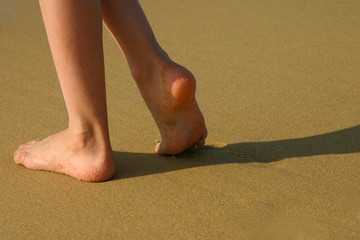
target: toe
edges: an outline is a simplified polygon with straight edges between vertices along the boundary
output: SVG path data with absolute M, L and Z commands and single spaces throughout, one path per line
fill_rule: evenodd
M 155 150 L 155 152 L 161 155 L 160 152 L 160 143 L 156 143 Z
M 23 150 L 27 148 L 37 142 L 38 141 L 33 140 L 35 141 L 31 141 L 21 145 L 18 147 L 18 150 Z
M 26 151 L 23 147 L 22 149 L 18 149 L 14 154 L 14 159 L 15 163 L 19 164 L 23 164 L 24 160 L 26 156 Z
M 204 142 L 207 137 L 208 133 L 206 126 L 203 133 L 203 134 L 201 138 L 201 140 L 204 140 Z
M 31 141 L 27 143 L 22 145 L 23 146 L 27 148 L 28 148 L 38 142 L 39 141 L 32 140 L 34 141 Z
M 155 152 L 160 155 L 164 155 L 162 156 L 168 155 L 166 151 L 164 149 L 162 142 L 158 143 L 157 143 L 155 147 Z
M 22 150 L 26 148 L 27 144 L 22 144 L 21 146 L 20 144 L 17 150 L 18 151 Z
M 207 136 L 207 130 L 205 127 L 205 129 L 199 140 L 193 145 L 188 149 L 194 150 L 195 149 L 202 148 L 205 144 L 205 140 Z
M 28 154 L 28 153 L 30 149 L 33 145 L 33 144 L 37 142 L 38 141 L 31 141 L 27 143 L 19 146 L 18 150 L 14 153 L 14 161 L 18 164 L 24 165 L 26 158 L 27 160 Z
M 196 144 L 192 145 L 189 149 L 191 150 L 195 150 L 201 148 L 205 145 L 205 140 L 199 140 Z
M 172 156 L 180 153 L 186 150 L 186 145 L 183 143 L 179 141 L 175 143 L 171 144 L 166 143 L 162 141 L 156 145 L 155 150 L 159 155 L 170 156 Z

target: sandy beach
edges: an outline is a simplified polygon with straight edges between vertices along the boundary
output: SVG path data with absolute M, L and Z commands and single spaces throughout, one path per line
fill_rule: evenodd
M 197 99 L 205 117 L 209 133 L 206 146 L 202 149 L 172 157 L 162 157 L 154 153 L 155 142 L 160 139 L 157 128 L 139 93 L 120 50 L 104 27 L 104 47 L 110 135 L 118 171 L 112 180 L 101 183 L 85 183 L 64 175 L 41 171 L 31 171 L 14 163 L 13 154 L 19 145 L 33 139 L 41 139 L 68 126 L 66 111 L 37 1 L 24 0 L 0 1 L 0 239 L 280 239 L 360 239 L 360 6 L 357 0 L 337 1 L 280 0 L 258 1 L 245 0 L 183 1 L 140 1 L 160 43 L 173 59 L 189 68 L 197 78 Z

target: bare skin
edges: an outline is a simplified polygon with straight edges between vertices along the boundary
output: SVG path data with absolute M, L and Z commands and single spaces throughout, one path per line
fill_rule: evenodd
M 15 162 L 24 166 L 30 169 L 39 170 L 45 170 L 65 174 L 80 180 L 96 182 L 108 180 L 113 176 L 115 169 L 112 152 L 110 148 L 104 144 L 97 142 L 97 139 L 89 133 L 81 134 L 77 136 L 72 136 L 70 129 L 65 130 L 50 136 L 41 141 L 32 141 L 19 147 L 19 148 L 15 153 Z
M 175 155 L 187 149 L 201 147 L 204 145 L 207 134 L 203 116 L 198 106 L 195 96 L 196 82 L 194 76 L 187 70 L 181 66 L 171 62 L 166 62 L 164 65 L 152 72 L 152 76 L 145 81 L 137 82 L 141 93 L 161 133 L 162 141 L 156 145 L 155 150 L 159 155 Z
M 195 97 L 196 82 L 194 76 L 186 69 L 173 62 L 161 48 L 157 42 L 137 0 L 90 0 L 84 1 L 62 0 L 40 0 L 41 7 L 50 45 L 69 116 L 69 124 L 68 128 L 41 141 L 32 141 L 19 147 L 14 156 L 15 162 L 30 169 L 50 171 L 65 174 L 84 181 L 104 181 L 110 179 L 116 171 L 108 132 L 104 69 L 102 46 L 102 19 L 111 32 L 121 48 L 128 62 L 131 71 L 142 95 L 160 131 L 163 140 L 154 148 L 158 154 L 165 155 L 177 154 L 189 148 L 200 147 L 204 144 L 207 133 L 203 116 L 197 104 Z

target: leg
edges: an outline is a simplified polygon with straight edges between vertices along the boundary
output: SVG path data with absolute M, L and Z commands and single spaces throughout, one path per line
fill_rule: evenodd
M 167 54 L 160 47 L 156 40 L 149 24 L 137 0 L 102 0 L 103 12 L 103 20 L 121 48 L 126 58 L 132 73 L 140 91 L 159 128 L 163 140 L 156 146 L 156 150 L 159 154 L 166 155 L 178 154 L 186 149 L 198 146 L 203 146 L 207 133 L 203 116 L 196 102 L 195 95 L 196 82 L 194 76 L 185 68 L 171 61 Z
M 63 93 L 69 117 L 69 128 L 40 141 L 33 141 L 21 146 L 15 153 L 15 162 L 31 169 L 46 170 L 66 174 L 81 180 L 90 181 L 102 181 L 111 178 L 115 169 L 108 133 L 103 56 L 102 43 L 102 17 L 100 0 L 75 1 L 71 0 L 41 0 L 40 4 L 47 33 L 56 68 Z

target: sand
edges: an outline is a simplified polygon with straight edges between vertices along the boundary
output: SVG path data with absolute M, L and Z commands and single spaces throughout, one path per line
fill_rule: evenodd
M 247 0 L 181 1 L 141 1 L 159 41 L 172 58 L 191 69 L 198 79 L 197 98 L 205 116 L 209 132 L 207 146 L 203 149 L 173 157 L 159 157 L 152 152 L 159 135 L 156 126 L 140 96 L 120 51 L 108 33 L 104 31 L 104 43 L 111 138 L 118 169 L 113 180 L 102 183 L 85 183 L 63 175 L 40 171 L 31 171 L 13 163 L 13 153 L 18 145 L 32 139 L 40 139 L 67 126 L 67 117 L 37 2 L 28 0 L 13 0 L 0 2 L 0 186 L 0 239 L 286 239 L 360 239 L 360 29 L 359 4 L 357 0 L 338 1 L 280 0 L 258 1 Z

